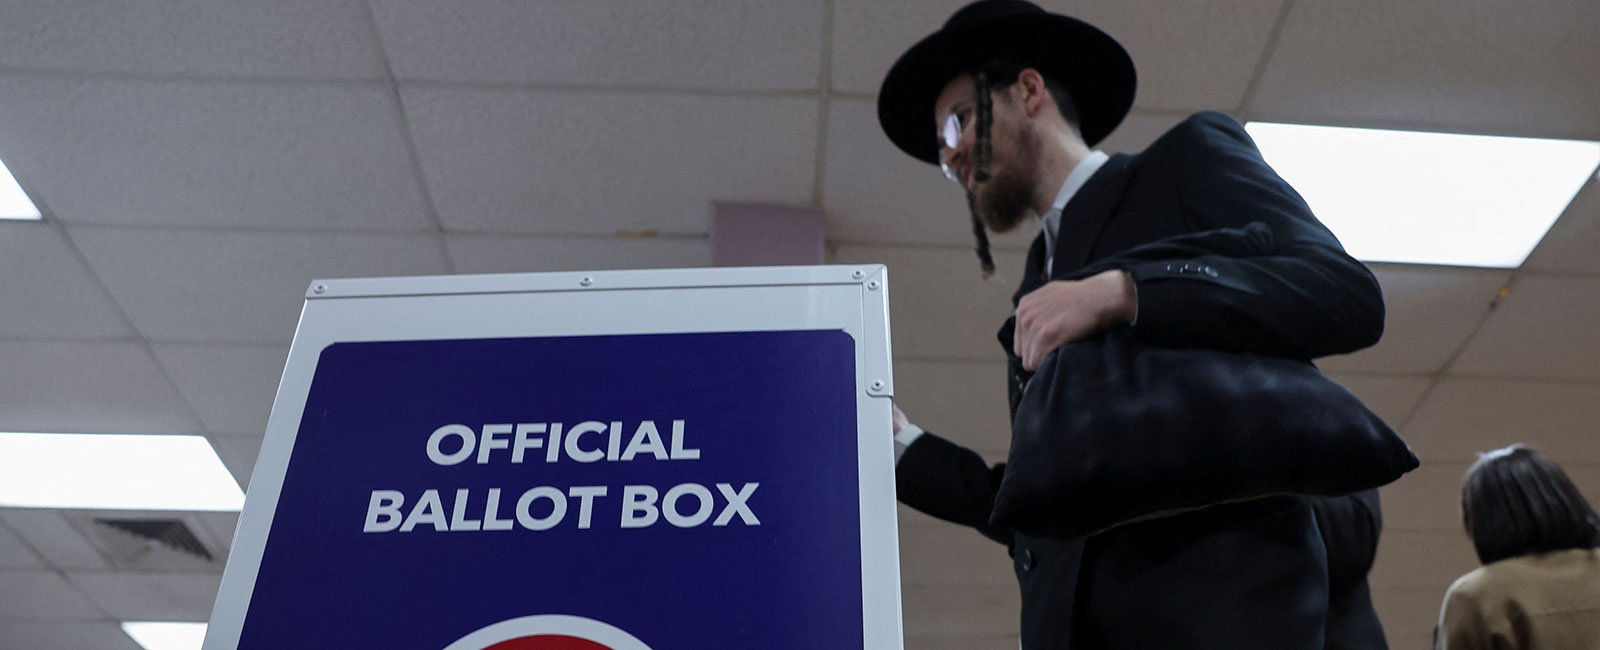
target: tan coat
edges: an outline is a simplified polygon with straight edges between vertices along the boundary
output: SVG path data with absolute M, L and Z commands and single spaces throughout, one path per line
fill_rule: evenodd
M 1439 647 L 1443 650 L 1600 650 L 1600 549 L 1583 549 L 1520 557 L 1489 564 L 1460 577 L 1447 591 L 1441 613 Z

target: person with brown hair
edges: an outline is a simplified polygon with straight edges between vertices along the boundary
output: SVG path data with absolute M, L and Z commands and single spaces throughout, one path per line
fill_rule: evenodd
M 1462 522 L 1483 566 L 1459 578 L 1447 591 L 1440 615 L 1438 646 L 1443 650 L 1555 650 L 1600 648 L 1600 526 L 1600 517 L 1558 464 L 1524 445 L 1517 444 L 1483 454 L 1466 474 L 1461 491 Z

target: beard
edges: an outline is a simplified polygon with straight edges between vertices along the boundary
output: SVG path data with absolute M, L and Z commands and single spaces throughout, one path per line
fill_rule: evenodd
M 1005 233 L 1016 229 L 1027 217 L 1030 212 L 1034 189 L 1027 174 L 1032 174 L 1037 163 L 1039 144 L 1030 138 L 1017 137 L 1012 140 L 1018 144 L 1013 161 L 1020 163 L 992 175 L 991 170 L 983 168 L 974 171 L 975 189 L 967 190 L 968 205 L 972 215 L 992 232 Z
M 971 190 L 967 191 L 968 206 L 973 216 L 991 231 L 997 233 L 1005 233 L 1016 229 L 1025 219 L 1031 207 L 1032 189 L 1018 174 L 1011 173 L 992 177 L 978 186 L 981 193 Z

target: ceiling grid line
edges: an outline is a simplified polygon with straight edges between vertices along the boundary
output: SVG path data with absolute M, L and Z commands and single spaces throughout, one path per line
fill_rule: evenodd
M 820 59 L 818 87 L 818 126 L 816 138 L 811 206 L 824 211 L 823 218 L 827 218 L 825 211 L 826 159 L 831 107 L 834 0 L 823 0 L 820 30 L 821 36 Z M 824 225 L 824 239 L 826 239 L 826 229 Z
M 72 222 L 72 228 L 87 230 L 108 230 L 146 232 L 153 231 L 188 233 L 238 234 L 361 235 L 374 236 L 409 236 L 427 234 L 504 236 L 599 239 L 610 241 L 616 239 L 616 234 L 573 231 L 530 232 L 499 229 L 457 229 L 449 228 L 439 231 L 430 228 L 412 228 L 390 227 L 379 228 L 291 226 L 283 227 L 267 226 L 195 224 L 128 224 L 85 222 Z M 709 236 L 703 232 L 662 232 L 650 238 L 655 239 L 679 239 L 686 240 L 705 239 Z
M 29 552 L 42 567 L 51 568 L 52 564 L 36 545 L 23 535 L 3 517 L 0 517 L 0 531 L 9 534 Z M 0 569 L 0 571 L 9 570 L 25 570 L 20 567 L 12 567 L 5 569 Z M 7 508 L 0 507 L 0 513 L 4 512 Z
M 425 214 L 435 234 L 434 240 L 448 272 L 454 274 L 457 270 L 444 235 L 445 231 L 438 207 L 421 164 L 420 155 L 403 99 L 396 81 L 388 51 L 374 13 L 368 0 L 362 0 L 360 4 L 383 69 L 384 82 L 391 98 L 395 116 L 400 130 L 410 169 L 422 199 Z
M 1421 393 L 1395 428 L 1404 432 L 1415 417 L 1422 409 L 1444 380 L 1451 377 L 1449 370 L 1470 345 L 1490 319 L 1501 300 L 1498 295 L 1489 301 L 1489 309 L 1485 309 L 1469 333 L 1444 361 L 1433 375 L 1428 385 Z M 1515 279 L 1515 272 L 1502 286 L 1502 291 L 1511 286 Z
M 137 336 L 132 342 L 137 344 L 171 390 L 178 398 L 187 414 L 200 430 L 214 450 L 218 448 L 217 442 L 205 428 L 200 413 L 176 381 L 171 372 L 156 353 L 150 340 L 134 321 L 128 311 L 115 295 L 78 245 L 68 228 L 58 219 L 50 219 L 49 223 L 56 228 L 66 247 L 84 269 L 123 325 Z M 43 213 L 48 209 L 40 204 L 39 210 Z
M 1581 271 L 1526 269 L 1520 266 L 1515 277 L 1524 277 L 1534 279 L 1591 279 L 1600 278 L 1600 270 L 1591 272 Z
M 74 82 L 91 81 L 125 83 L 187 83 L 197 85 L 228 84 L 301 87 L 306 86 L 367 86 L 383 79 L 357 77 L 343 78 L 194 74 L 167 74 L 94 70 L 44 69 L 0 65 L 0 77 L 22 78 L 49 81 L 69 81 Z
M 565 82 L 457 80 L 420 77 L 410 78 L 394 77 L 392 73 L 386 78 L 324 78 L 320 77 L 170 74 L 118 72 L 94 70 L 49 70 L 0 65 L 0 77 L 24 78 L 48 81 L 98 81 L 120 83 L 164 83 L 204 85 L 223 84 L 300 87 L 307 86 L 359 87 L 388 82 L 405 87 L 469 90 L 543 92 L 608 95 L 658 95 L 676 97 L 766 99 L 815 99 L 819 91 L 809 88 L 738 89 L 728 88 L 664 86 L 640 84 L 592 84 Z M 861 95 L 857 93 L 840 92 L 839 97 Z
M 1278 47 L 1279 41 L 1292 10 L 1295 0 L 1283 0 L 1270 31 L 1261 55 L 1258 59 L 1248 84 L 1233 114 L 1235 118 L 1241 122 L 1247 122 L 1251 116 L 1248 111 L 1260 87 L 1263 78 Z
M 1489 381 L 1506 384 L 1529 385 L 1540 385 L 1557 384 L 1588 387 L 1593 386 L 1600 386 L 1600 378 L 1519 376 L 1512 375 L 1496 374 L 1449 373 L 1447 379 L 1457 380 Z
M 198 433 L 204 437 L 215 453 L 220 457 L 218 440 L 205 427 L 199 411 L 180 387 L 172 373 L 156 354 L 152 343 L 137 326 L 126 309 L 107 285 L 99 272 L 89 261 L 64 223 L 51 212 L 40 198 L 35 204 L 46 223 L 56 230 L 68 251 L 85 270 L 96 288 L 106 300 L 111 309 L 127 330 L 136 334 L 130 342 L 138 346 L 179 401 L 189 417 L 199 428 Z
M 627 84 L 584 84 L 568 82 L 506 82 L 471 80 L 448 80 L 417 78 L 401 78 L 396 81 L 402 86 L 435 89 L 532 92 L 552 92 L 597 95 L 656 95 L 672 97 L 765 99 L 815 99 L 819 91 L 809 88 L 756 90 L 728 88 L 704 88 Z
M 2 517 L 0 517 L 0 527 L 12 533 L 14 537 L 39 559 L 44 568 L 44 572 L 55 575 L 70 591 L 78 596 L 94 610 L 100 614 L 101 618 L 88 620 L 100 620 L 116 622 L 116 618 L 91 597 L 84 589 L 69 577 L 67 569 L 55 564 L 26 536 L 19 533 Z M 109 565 L 110 561 L 100 549 L 90 545 L 90 549 L 103 561 Z M 77 534 L 77 529 L 63 517 L 63 523 Z M 23 617 L 12 620 L 32 621 L 37 619 Z
M 81 343 L 85 342 L 102 343 L 137 343 L 146 339 L 136 334 L 125 336 L 95 336 L 91 335 L 66 337 L 62 336 L 27 335 L 0 335 L 0 342 L 58 343 Z

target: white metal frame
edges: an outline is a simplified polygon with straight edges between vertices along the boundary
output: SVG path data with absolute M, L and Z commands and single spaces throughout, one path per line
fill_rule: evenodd
M 903 645 L 891 423 L 893 384 L 889 330 L 887 271 L 882 265 L 821 266 L 552 273 L 319 280 L 311 285 L 272 410 L 202 650 L 236 649 L 319 355 L 329 344 L 361 341 L 438 340 L 547 336 L 835 329 L 847 332 L 855 341 L 864 648 L 899 650 Z

